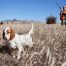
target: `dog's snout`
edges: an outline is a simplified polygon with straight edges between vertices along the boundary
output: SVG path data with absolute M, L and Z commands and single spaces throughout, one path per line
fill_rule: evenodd
M 5 39 L 5 33 L 3 31 L 3 39 Z

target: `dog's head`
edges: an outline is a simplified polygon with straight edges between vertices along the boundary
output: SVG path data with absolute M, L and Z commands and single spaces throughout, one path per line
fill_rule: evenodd
M 12 28 L 8 27 L 6 27 L 3 31 L 3 39 L 10 40 L 12 40 L 15 36 L 15 32 Z

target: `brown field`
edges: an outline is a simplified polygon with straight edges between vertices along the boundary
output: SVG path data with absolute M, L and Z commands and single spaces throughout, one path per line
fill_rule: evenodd
M 20 60 L 13 59 L 12 56 L 10 56 L 1 46 L 0 49 L 1 47 L 0 52 L 0 66 L 64 66 L 61 64 L 66 64 L 65 60 L 66 62 L 66 26 L 62 26 L 59 24 L 49 25 L 41 23 L 34 23 L 34 31 L 32 35 L 31 35 L 33 39 L 34 44 L 32 48 L 31 49 L 27 48 L 25 48 L 25 53 L 22 53 L 21 58 Z M 2 38 L 2 30 L 7 26 L 8 26 L 12 27 L 15 31 L 15 32 L 19 34 L 23 34 L 28 33 L 31 28 L 31 24 L 30 23 L 28 24 L 19 24 L 13 23 L 15 24 L 8 24 L 0 25 L 0 41 Z M 14 52 L 16 52 L 15 50 Z

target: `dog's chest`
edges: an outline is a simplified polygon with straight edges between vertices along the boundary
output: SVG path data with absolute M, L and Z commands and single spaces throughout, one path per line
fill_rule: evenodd
M 16 42 L 8 42 L 10 43 L 9 46 L 9 47 L 14 49 L 18 47 L 17 46 Z

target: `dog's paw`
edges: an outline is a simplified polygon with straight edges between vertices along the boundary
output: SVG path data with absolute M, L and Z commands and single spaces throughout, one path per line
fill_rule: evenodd
M 17 60 L 21 59 L 20 58 L 20 56 L 17 56 Z
M 21 59 L 19 58 L 21 57 L 17 57 L 17 60 Z
M 16 58 L 15 54 L 14 56 L 13 54 L 13 58 Z

